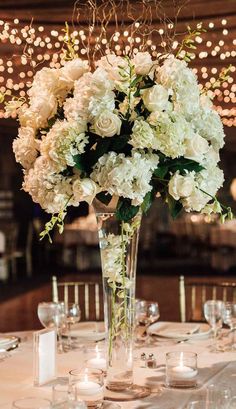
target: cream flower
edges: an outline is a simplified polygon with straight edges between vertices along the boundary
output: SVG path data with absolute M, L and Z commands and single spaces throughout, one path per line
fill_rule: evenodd
M 121 121 L 119 117 L 115 114 L 107 110 L 101 113 L 95 120 L 93 125 L 92 128 L 94 132 L 102 137 L 110 137 L 116 135 L 120 135 L 120 131 L 122 122 Z
M 148 75 L 153 65 L 152 57 L 151 56 L 149 52 L 138 52 L 131 61 L 131 62 L 135 67 L 135 71 L 137 75 Z
M 185 152 L 184 157 L 192 159 L 198 162 L 202 162 L 204 156 L 209 150 L 209 145 L 206 139 L 205 139 L 198 134 L 196 133 L 192 135 L 186 140 L 185 147 Z
M 29 169 L 33 164 L 35 160 L 38 155 L 39 146 L 36 140 L 35 139 L 35 133 L 33 129 L 29 127 L 23 127 L 19 129 L 18 136 L 13 142 L 13 151 L 15 155 L 16 161 L 20 163 L 25 169 Z
M 78 178 L 74 181 L 73 185 L 73 189 L 74 199 L 77 202 L 85 201 L 90 205 L 91 205 L 93 200 L 95 197 L 101 190 L 98 186 L 93 180 L 89 178 L 86 178 L 82 179 Z
M 155 137 L 154 133 L 152 129 L 148 123 L 142 119 L 135 121 L 132 130 L 131 138 L 129 142 L 133 147 L 140 149 L 149 148 L 153 148 L 155 142 Z
M 152 87 L 147 89 L 142 92 L 142 98 L 145 106 L 150 112 L 167 110 L 169 103 L 168 99 L 169 95 L 168 90 L 161 85 L 157 84 Z
M 177 171 L 171 178 L 169 183 L 168 190 L 170 195 L 176 200 L 187 197 L 191 195 L 194 189 L 195 184 L 194 177 L 194 173 L 190 173 L 184 176 L 180 175 Z
M 88 62 L 86 61 L 81 60 L 80 58 L 76 58 L 75 60 L 69 61 L 65 63 L 64 67 L 61 68 L 59 74 L 59 80 L 60 82 L 66 84 L 70 89 L 73 85 L 74 81 L 78 80 L 83 74 L 89 70 Z

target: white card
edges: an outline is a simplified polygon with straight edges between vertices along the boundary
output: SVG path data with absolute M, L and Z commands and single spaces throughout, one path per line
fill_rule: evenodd
M 57 335 L 55 330 L 45 329 L 34 333 L 34 385 L 39 386 L 51 381 L 56 378 L 56 363 L 57 341 Z

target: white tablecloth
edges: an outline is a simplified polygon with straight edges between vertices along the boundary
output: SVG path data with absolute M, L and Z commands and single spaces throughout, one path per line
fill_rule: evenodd
M 161 342 L 154 346 L 150 347 L 141 348 L 135 351 L 135 355 L 139 357 L 142 352 L 150 353 L 154 353 L 157 359 L 157 369 L 140 368 L 140 360 L 135 361 L 135 384 L 151 386 L 154 392 L 148 397 L 139 401 L 121 402 L 121 409 L 182 409 L 193 395 L 204 393 L 206 386 L 212 383 L 217 384 L 225 382 L 232 387 L 234 395 L 236 395 L 236 352 L 213 353 L 209 351 L 209 346 L 212 341 L 208 340 L 189 341 L 181 344 L 177 344 L 171 341 Z M 22 344 L 15 350 L 10 352 L 11 357 L 0 363 L 0 408 L 10 409 L 12 400 L 19 398 L 30 396 L 37 396 L 51 398 L 51 386 L 33 387 L 33 356 L 32 333 L 28 333 L 16 334 L 22 336 Z M 199 388 L 192 390 L 186 390 L 168 389 L 164 387 L 165 371 L 165 353 L 173 350 L 184 351 L 193 351 L 198 353 L 199 381 Z M 84 354 L 82 351 L 74 351 L 58 355 L 58 376 L 64 377 L 68 375 L 68 371 L 77 367 L 83 364 Z M 162 388 L 161 393 L 154 393 L 157 388 Z

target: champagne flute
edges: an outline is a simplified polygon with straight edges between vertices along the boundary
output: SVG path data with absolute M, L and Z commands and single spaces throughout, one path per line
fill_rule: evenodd
M 236 325 L 236 303 L 230 302 L 225 302 L 223 305 L 222 309 L 222 313 L 223 321 L 226 325 L 228 325 L 230 329 L 229 333 L 231 333 L 232 334 L 231 347 L 232 350 L 236 349 L 235 337 Z
M 213 333 L 214 346 L 213 347 L 213 352 L 217 352 L 218 351 L 217 344 L 217 335 L 218 331 L 222 326 L 222 314 L 223 302 L 218 300 L 209 300 L 204 303 L 204 315 L 207 322 L 208 322 L 212 329 Z
M 67 345 L 69 349 L 72 349 L 71 334 L 71 326 L 79 322 L 81 318 L 81 311 L 79 305 L 75 303 L 68 303 L 64 305 L 66 306 L 65 307 L 66 320 L 68 331 L 68 338 Z
M 142 300 L 137 300 L 136 303 L 135 310 L 135 314 L 136 326 L 144 326 L 144 330 L 142 333 L 142 338 L 145 334 L 146 335 L 145 340 L 145 342 L 150 343 L 152 342 L 152 338 L 151 338 L 150 334 L 147 334 L 147 329 L 150 325 L 158 320 L 160 316 L 159 306 L 157 302 L 148 301 Z M 140 338 L 137 340 L 140 341 Z
M 46 302 L 41 302 L 38 306 L 38 317 L 42 325 L 46 328 L 54 328 L 57 330 L 58 340 L 58 350 L 59 354 L 64 352 L 62 340 L 62 329 L 65 325 L 66 322 L 65 311 L 64 303 Z

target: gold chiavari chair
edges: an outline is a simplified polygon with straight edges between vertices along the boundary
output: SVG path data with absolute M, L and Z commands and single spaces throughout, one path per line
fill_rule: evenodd
M 98 321 L 103 320 L 103 308 L 102 291 L 102 287 L 100 283 L 96 282 L 88 282 L 72 281 L 58 282 L 57 277 L 53 275 L 52 280 L 52 298 L 53 302 L 57 302 L 61 301 L 65 303 L 72 302 L 76 303 L 80 306 L 81 312 L 82 320 L 89 321 Z
M 206 301 L 210 299 L 216 300 L 217 299 L 224 301 L 232 301 L 236 303 L 236 282 L 223 282 L 219 283 L 207 282 L 191 282 L 193 281 L 185 282 L 184 276 L 180 276 L 179 283 L 179 290 L 180 312 L 180 316 L 181 322 L 192 321 L 205 321 L 203 310 L 203 306 Z

